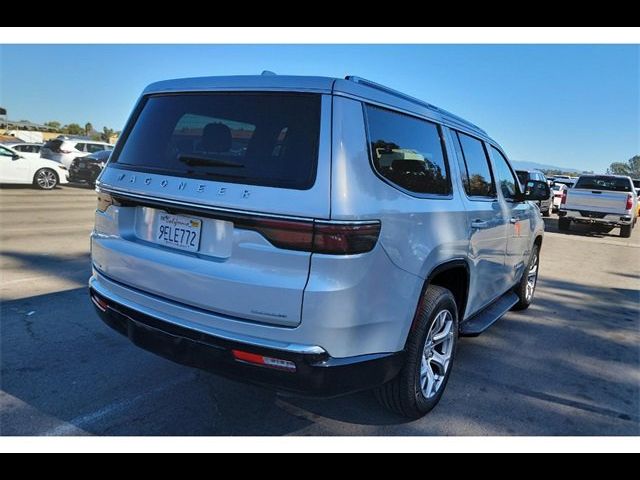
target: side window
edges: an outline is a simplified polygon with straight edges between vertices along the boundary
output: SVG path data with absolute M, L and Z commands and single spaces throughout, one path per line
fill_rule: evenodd
M 105 146 L 104 145 L 94 144 L 86 144 L 87 148 L 86 151 L 90 153 L 94 153 L 105 150 Z
M 492 155 L 494 162 L 496 178 L 499 184 L 504 197 L 507 199 L 514 199 L 518 191 L 516 184 L 516 179 L 506 159 L 499 150 L 492 146 L 491 149 Z
M 79 143 L 75 145 L 75 149 L 81 152 L 86 152 L 86 144 L 83 143 Z
M 14 150 L 21 152 L 23 152 L 27 151 L 27 147 L 26 146 L 18 145 L 14 147 Z
M 422 194 L 449 195 L 452 190 L 448 167 L 446 163 L 439 127 L 435 123 L 371 106 L 367 106 L 367 113 L 372 156 L 375 169 L 382 176 L 400 187 L 412 192 Z
M 486 150 L 482 141 L 459 132 L 453 132 L 455 140 L 459 143 L 456 148 L 462 153 L 463 165 L 466 175 L 463 175 L 464 186 L 468 196 L 473 197 L 481 197 L 496 198 L 496 190 Z

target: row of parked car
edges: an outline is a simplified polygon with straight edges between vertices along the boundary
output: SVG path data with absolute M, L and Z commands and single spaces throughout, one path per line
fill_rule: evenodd
M 93 185 L 106 163 L 114 147 L 107 143 L 58 137 L 43 144 L 39 143 L 12 143 L 0 144 L 0 184 L 32 184 L 44 190 L 50 190 L 61 184 L 65 184 L 69 182 L 81 182 Z
M 616 227 L 620 227 L 620 236 L 624 238 L 630 237 L 640 215 L 640 180 L 633 180 L 628 176 L 608 175 L 583 175 L 579 177 L 559 176 L 547 178 L 541 171 L 532 171 L 518 170 L 516 172 L 521 184 L 525 185 L 531 181 L 537 181 L 546 182 L 551 188 L 551 195 L 549 199 L 541 200 L 536 202 L 543 216 L 548 217 L 553 212 L 559 215 L 559 230 L 564 231 L 570 230 L 572 223 L 592 226 L 597 230 L 609 231 Z

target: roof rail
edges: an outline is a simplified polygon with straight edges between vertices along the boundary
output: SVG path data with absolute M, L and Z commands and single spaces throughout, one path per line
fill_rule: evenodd
M 438 107 L 429 103 L 394 89 L 372 81 L 356 76 L 346 76 L 345 80 L 369 87 L 395 96 L 437 112 L 442 115 L 458 123 L 479 131 L 486 135 L 488 134 L 483 129 L 459 116 Z

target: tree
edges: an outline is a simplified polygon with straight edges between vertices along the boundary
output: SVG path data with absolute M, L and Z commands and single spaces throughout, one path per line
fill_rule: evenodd
M 61 124 L 60 122 L 56 121 L 48 121 L 50 122 L 46 122 L 44 125 L 54 130 L 60 130 L 62 125 Z
M 90 136 L 94 129 L 93 125 L 89 122 L 87 122 L 84 127 L 85 133 L 86 136 Z
M 114 130 L 107 127 L 104 127 L 101 136 L 102 141 L 107 142 L 109 142 L 110 138 L 114 135 L 115 131 Z
M 71 135 L 82 135 L 85 133 L 83 128 L 78 124 L 76 123 L 71 123 L 73 124 L 65 125 L 63 128 L 63 133 Z
M 635 179 L 640 179 L 640 155 L 636 155 L 626 162 L 616 162 L 612 163 L 607 172 L 608 174 L 624 175 L 629 176 Z

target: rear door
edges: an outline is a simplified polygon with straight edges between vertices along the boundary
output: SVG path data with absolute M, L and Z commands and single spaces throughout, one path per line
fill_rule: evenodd
M 464 190 L 466 194 L 465 201 L 470 236 L 469 247 L 469 257 L 473 264 L 470 286 L 468 312 L 472 314 L 480 310 L 508 290 L 509 280 L 505 263 L 510 213 L 499 201 L 495 181 L 484 142 L 460 132 L 452 131 L 453 139 L 462 175 Z
M 508 235 L 505 261 L 507 277 L 513 285 L 520 277 L 528 260 L 529 246 L 532 228 L 530 215 L 532 207 L 526 202 L 516 202 L 515 197 L 519 190 L 517 178 L 503 153 L 494 146 L 490 146 L 495 175 L 499 188 L 500 200 L 505 210 L 508 214 L 507 236 Z
M 96 267 L 103 275 L 134 288 L 193 307 L 227 316 L 231 319 L 292 327 L 300 324 L 304 289 L 308 278 L 311 254 L 306 248 L 313 232 L 313 219 L 330 219 L 330 97 L 318 94 L 253 92 L 249 93 L 209 93 L 154 96 L 144 99 L 100 179 L 100 187 L 118 198 L 119 205 L 98 216 L 96 230 L 111 233 L 94 239 L 93 256 Z

